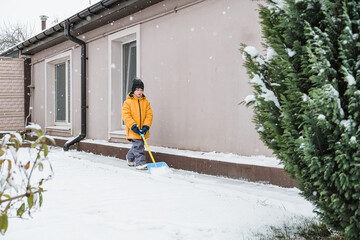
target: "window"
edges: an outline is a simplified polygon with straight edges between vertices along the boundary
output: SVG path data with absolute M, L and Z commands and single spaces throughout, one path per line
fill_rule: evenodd
M 73 116 L 71 109 L 72 105 L 72 96 L 71 92 L 73 91 L 72 87 L 72 50 L 64 52 L 45 60 L 45 107 L 44 111 L 45 117 L 45 127 L 48 135 L 68 137 L 72 136 L 72 125 L 71 120 Z
M 138 25 L 123 30 L 108 36 L 108 51 L 109 55 L 108 62 L 109 67 L 108 82 L 109 90 L 108 88 L 109 95 L 108 114 L 108 136 L 110 141 L 117 141 L 125 139 L 126 137 L 125 125 L 122 119 L 121 112 L 123 102 L 127 99 L 127 94 L 131 91 L 132 81 L 135 77 L 140 77 L 140 26 Z
M 70 78 L 69 69 L 70 61 L 69 60 L 55 64 L 54 65 L 54 79 L 55 97 L 54 101 L 55 105 L 54 107 L 55 117 L 55 123 L 69 123 L 70 115 Z
M 123 103 L 126 99 L 127 95 L 131 90 L 132 84 L 133 79 L 136 77 L 136 41 L 131 41 L 133 42 L 123 44 L 122 51 L 123 55 L 122 58 L 123 66 L 122 64 L 123 71 L 122 69 L 123 75 L 122 88 L 123 90 L 122 97 L 122 101 Z

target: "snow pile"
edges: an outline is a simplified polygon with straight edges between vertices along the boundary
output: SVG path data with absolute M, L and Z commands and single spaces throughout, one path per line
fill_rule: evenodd
M 348 73 L 347 77 L 346 75 L 346 80 L 347 80 L 349 85 L 355 85 L 356 84 L 356 80 L 355 80 L 354 76 Z
M 29 130 L 41 130 L 41 126 L 37 124 L 34 123 L 30 123 L 27 127 L 26 125 L 26 129 Z
M 297 53 L 291 49 L 287 48 L 285 49 L 289 57 L 292 57 Z
M 252 57 L 250 58 L 254 58 L 258 56 L 259 55 L 257 49 L 255 47 L 251 46 L 248 46 L 244 48 L 244 53 L 246 53 Z M 243 54 L 243 59 L 246 60 L 246 56 L 244 55 Z
M 72 240 L 85 239 L 89 240 L 108 239 L 157 239 L 161 240 L 184 239 L 208 240 L 213 239 L 247 239 L 252 239 L 253 232 L 265 232 L 265 225 L 280 225 L 286 220 L 295 216 L 313 217 L 313 206 L 302 198 L 297 189 L 288 189 L 275 186 L 197 174 L 190 172 L 174 170 L 170 177 L 155 177 L 147 171 L 137 171 L 127 166 L 126 161 L 82 152 L 70 151 L 65 153 L 59 148 L 51 148 L 49 158 L 54 168 L 55 176 L 53 180 L 45 184 L 44 202 L 42 208 L 33 214 L 33 219 L 25 220 L 13 218 L 9 220 L 9 227 L 5 239 L 10 240 L 28 239 L 47 240 Z M 26 155 L 26 149 L 20 149 L 19 157 Z
M 247 54 L 246 56 L 247 53 L 251 58 L 255 58 L 256 62 L 257 62 L 261 65 L 265 64 L 265 62 L 259 54 L 256 48 L 252 46 L 248 46 L 244 48 L 242 57 L 245 62 L 246 58 Z
M 318 117 L 319 120 L 326 120 L 326 119 L 325 115 L 321 114 L 319 114 Z
M 310 100 L 310 99 L 308 95 L 304 93 L 302 97 L 302 101 L 304 101 L 305 102 Z
M 332 85 L 328 84 L 324 87 L 326 88 L 325 90 L 328 95 L 332 97 L 336 102 L 337 99 L 337 102 L 340 114 L 341 115 L 343 116 L 344 115 L 344 111 L 341 106 L 341 102 L 339 97 L 339 93 Z
M 282 7 L 283 9 L 285 5 L 285 1 L 283 0 L 273 0 L 274 3 L 278 5 L 278 7 L 282 9 Z
M 277 54 L 273 48 L 269 47 L 267 48 L 266 61 L 268 61 L 272 60 L 274 56 L 277 56 Z
M 246 104 L 247 104 L 251 102 L 256 101 L 256 99 L 254 95 L 248 95 L 244 100 Z
M 267 88 L 259 75 L 255 74 L 253 79 L 250 82 L 257 85 L 261 88 L 262 94 L 261 93 L 260 97 L 264 98 L 264 101 L 272 101 L 275 105 L 276 107 L 280 109 L 281 108 L 278 100 L 275 95 L 273 91 Z
M 150 169 L 150 173 L 154 176 L 168 176 L 173 172 L 170 169 L 170 168 L 164 166 L 162 167 L 158 167 L 152 168 Z

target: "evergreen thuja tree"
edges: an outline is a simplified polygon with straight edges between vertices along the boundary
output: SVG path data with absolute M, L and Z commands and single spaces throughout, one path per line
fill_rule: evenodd
M 262 140 L 284 164 L 285 170 L 296 180 L 303 196 L 314 204 L 321 219 L 332 228 L 338 231 L 347 239 L 360 239 L 360 73 L 360 0 L 266 0 L 267 4 L 259 9 L 266 54 L 261 55 L 252 47 L 244 45 L 242 49 L 244 61 L 254 88 L 254 96 L 246 98 L 245 103 L 254 107 L 254 120 L 258 132 Z

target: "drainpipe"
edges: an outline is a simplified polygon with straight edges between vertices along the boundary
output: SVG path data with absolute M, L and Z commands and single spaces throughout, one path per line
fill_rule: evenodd
M 86 59 L 87 61 L 86 52 L 86 43 L 80 39 L 76 38 L 70 34 L 70 25 L 69 21 L 65 21 L 64 33 L 66 37 L 66 38 L 80 45 L 81 47 L 81 134 L 75 138 L 66 142 L 63 147 L 64 151 L 68 151 L 69 147 L 85 138 L 86 134 Z

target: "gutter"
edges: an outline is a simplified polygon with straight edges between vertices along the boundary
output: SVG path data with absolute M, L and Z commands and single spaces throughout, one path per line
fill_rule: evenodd
M 69 22 L 76 25 L 73 29 L 73 34 L 79 35 L 110 23 L 121 18 L 132 14 L 160 2 L 165 0 L 102 0 L 55 25 L 24 41 L 0 53 L 0 56 L 8 56 L 14 53 L 19 52 L 20 55 L 32 55 L 47 48 L 65 41 L 67 40 L 62 33 L 63 33 L 65 27 L 65 23 Z M 48 47 L 40 48 L 46 45 L 48 43 Z
M 80 45 L 81 47 L 81 133 L 75 138 L 66 142 L 63 147 L 64 151 L 68 151 L 69 147 L 80 141 L 85 138 L 86 134 L 86 59 L 87 61 L 86 52 L 86 43 L 83 41 L 71 35 L 70 31 L 71 25 L 70 26 L 70 21 L 65 21 L 64 26 L 64 34 L 66 38 Z
M 64 30 L 66 22 L 70 22 L 72 24 L 79 23 L 84 21 L 89 22 L 92 16 L 95 16 L 103 11 L 108 9 L 115 5 L 115 4 L 119 4 L 123 2 L 129 2 L 128 0 L 102 0 L 70 17 L 59 23 L 49 28 L 44 30 L 38 34 L 10 48 L 0 52 L 0 56 L 6 56 L 11 54 L 17 51 L 21 51 L 25 48 L 35 44 L 41 44 L 41 42 L 53 36 L 58 33 L 60 33 Z M 130 2 L 137 2 L 138 1 L 132 0 Z

